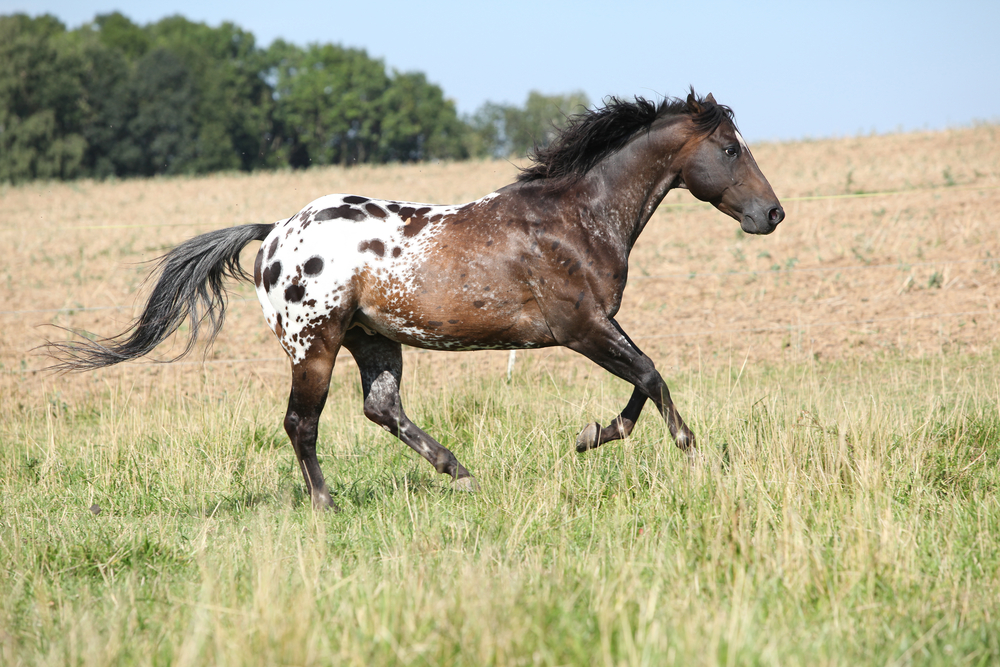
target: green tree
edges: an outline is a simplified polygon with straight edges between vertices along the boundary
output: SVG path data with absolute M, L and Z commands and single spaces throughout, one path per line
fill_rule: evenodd
M 507 119 L 518 112 L 517 108 L 511 105 L 504 105 L 487 101 L 480 106 L 471 116 L 464 119 L 468 129 L 466 137 L 466 142 L 468 153 L 476 158 L 505 158 L 510 156 L 513 152 L 512 146 L 507 137 Z
M 589 105 L 589 100 L 582 91 L 561 95 L 545 95 L 531 90 L 523 108 L 486 102 L 466 121 L 470 129 L 468 141 L 469 152 L 478 157 L 498 157 L 523 156 L 536 146 L 546 146 L 556 137 L 561 129 L 565 127 L 571 116 L 584 112 Z
M 249 170 L 274 163 L 268 144 L 268 136 L 273 134 L 272 116 L 274 108 L 272 92 L 260 73 L 266 64 L 264 54 L 257 48 L 253 35 L 230 23 L 224 23 L 215 28 L 174 15 L 146 28 L 152 45 L 167 50 L 183 62 L 191 77 L 196 94 L 194 114 L 198 128 L 193 151 L 186 169 L 195 172 L 235 169 Z
M 67 37 L 64 25 L 49 15 L 34 18 L 20 14 L 11 16 L 0 16 L 0 181 L 16 182 L 37 178 L 72 178 L 79 175 L 87 143 L 80 131 L 85 111 L 80 103 L 82 88 L 80 82 L 83 65 L 78 49 Z
M 134 45 L 142 40 L 134 35 L 129 38 L 127 28 L 121 21 L 129 21 L 117 14 L 114 22 L 120 36 L 112 39 L 104 33 L 105 27 L 98 28 L 103 17 L 99 17 L 93 26 L 84 26 L 75 33 L 84 62 L 81 80 L 82 94 L 81 101 L 85 114 L 81 132 L 86 142 L 84 161 L 85 173 L 100 178 L 116 175 L 129 175 L 127 167 L 115 161 L 122 149 L 120 144 L 126 137 L 126 124 L 134 114 L 134 105 L 129 102 L 128 88 L 134 64 L 128 58 L 133 55 L 140 57 L 147 51 Z M 116 45 L 120 41 L 133 44 L 129 50 L 123 50 Z M 137 26 L 131 25 L 139 35 L 144 35 Z
M 268 56 L 272 66 L 270 75 L 275 82 L 276 116 L 289 143 L 289 161 L 293 166 L 302 167 L 312 164 L 348 164 L 368 161 L 378 154 L 381 98 L 391 83 L 382 62 L 368 57 L 365 51 L 328 44 L 313 44 L 303 50 L 278 40 L 270 47 Z
M 531 97 L 524 110 L 507 106 L 473 129 L 458 118 L 453 102 L 421 73 L 388 73 L 383 62 L 360 50 L 318 43 L 301 48 L 279 40 L 266 50 L 257 47 L 253 35 L 228 22 L 214 28 L 176 15 L 141 27 L 119 12 L 95 16 L 94 21 L 70 32 L 54 17 L 0 16 L 0 181 L 21 181 L 33 179 L 196 173 L 235 169 L 248 170 L 286 165 L 334 164 L 464 158 L 469 154 L 507 154 L 545 133 L 534 130 L 551 121 L 551 98 Z M 555 108 L 572 106 L 560 97 Z
M 197 92 L 193 78 L 184 63 L 170 51 L 163 48 L 153 48 L 139 60 L 127 84 L 125 100 L 126 117 L 123 129 L 111 154 L 114 162 L 123 173 L 141 175 L 189 173 L 196 170 L 198 149 Z
M 460 159 L 468 156 L 465 140 L 466 127 L 459 119 L 453 102 L 446 100 L 440 87 L 428 82 L 422 73 L 397 73 L 381 99 L 381 120 L 379 130 L 378 155 L 379 161 L 413 161 L 429 159 Z
M 114 12 L 109 14 L 98 15 L 91 26 L 84 26 L 83 31 L 96 32 L 101 43 L 111 51 L 119 52 L 124 58 L 131 62 L 135 62 L 144 55 L 150 49 L 150 38 L 146 31 L 119 12 Z

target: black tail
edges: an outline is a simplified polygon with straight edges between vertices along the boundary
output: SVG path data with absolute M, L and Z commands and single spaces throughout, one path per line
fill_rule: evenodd
M 253 280 L 239 264 L 239 256 L 244 247 L 254 240 L 262 241 L 273 228 L 274 224 L 254 224 L 223 229 L 200 235 L 183 243 L 158 260 L 157 267 L 161 273 L 142 314 L 122 333 L 111 338 L 96 341 L 50 342 L 45 347 L 59 361 L 50 368 L 57 371 L 83 371 L 108 366 L 140 357 L 148 353 L 178 329 L 185 319 L 190 318 L 191 328 L 188 344 L 177 359 L 189 353 L 196 343 L 201 325 L 207 319 L 211 325 L 210 342 L 215 338 L 223 325 L 226 305 L 226 291 L 223 283 L 226 276 L 241 280 Z

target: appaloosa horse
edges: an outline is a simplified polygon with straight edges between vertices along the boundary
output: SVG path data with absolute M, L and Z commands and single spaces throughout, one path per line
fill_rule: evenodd
M 656 104 L 640 98 L 631 103 L 612 98 L 605 107 L 576 116 L 549 147 L 535 150 L 532 166 L 523 170 L 516 181 L 472 203 L 448 206 L 389 201 L 354 195 L 327 195 L 286 220 L 217 230 L 186 241 L 160 260 L 161 275 L 142 314 L 125 333 L 99 342 L 50 343 L 63 371 L 92 369 L 144 356 L 191 317 L 191 335 L 185 353 L 191 350 L 203 319 L 212 322 L 212 339 L 221 328 L 225 307 L 224 277 L 249 279 L 239 264 L 239 252 L 252 241 L 262 241 L 252 275 L 266 319 L 291 361 L 292 386 L 284 423 L 315 506 L 334 506 L 316 456 L 317 426 L 337 354 L 343 346 L 355 357 L 362 378 L 365 415 L 425 457 L 439 472 L 451 475 L 459 488 L 475 489 L 476 481 L 452 453 L 406 418 L 399 398 L 403 344 L 433 350 L 517 349 L 562 345 L 580 353 L 635 387 L 623 412 L 604 428 L 593 422 L 581 431 L 575 446 L 580 452 L 629 435 L 647 399 L 656 405 L 681 450 L 693 451 L 695 438 L 675 408 L 661 375 L 615 321 L 626 283 L 630 250 L 668 190 L 681 187 L 736 219 L 747 233 L 768 234 L 783 220 L 784 212 L 733 122 L 731 110 L 691 91 L 686 100 L 668 99 Z

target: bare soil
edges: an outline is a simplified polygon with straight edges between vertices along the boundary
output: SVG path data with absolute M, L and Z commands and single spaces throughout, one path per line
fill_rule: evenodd
M 787 218 L 772 236 L 747 237 L 731 219 L 683 192 L 671 192 L 638 242 L 631 257 L 630 281 L 618 320 L 666 374 L 696 365 L 866 360 L 881 354 L 920 356 L 954 351 L 985 352 L 996 348 L 1000 299 L 1000 234 L 993 218 L 1000 202 L 1000 127 L 984 125 L 951 131 L 756 145 L 753 154 L 786 207 Z M 470 201 L 514 180 L 517 165 L 497 161 L 419 165 L 314 169 L 310 171 L 108 182 L 43 183 L 0 188 L 0 239 L 9 252 L 0 276 L 0 396 L 25 406 L 99 391 L 115 378 L 124 378 L 141 396 L 170 387 L 183 392 L 187 378 L 215 374 L 241 386 L 249 381 L 281 397 L 286 391 L 287 362 L 263 320 L 249 286 L 235 288 L 224 333 L 208 353 L 174 365 L 135 364 L 81 376 L 54 377 L 41 371 L 48 361 L 33 351 L 46 338 L 65 339 L 66 333 L 47 324 L 110 335 L 123 329 L 141 306 L 142 284 L 151 260 L 191 236 L 220 227 L 281 219 L 322 194 L 337 192 L 438 203 Z M 447 378 L 448 372 L 504 372 L 508 353 L 409 353 L 410 373 Z M 578 363 L 566 352 L 549 350 L 518 353 L 540 364 Z M 354 373 L 349 355 L 342 355 L 338 373 Z M 167 346 L 157 358 L 168 359 L 181 348 Z M 253 246 L 244 256 L 244 266 L 252 264 Z

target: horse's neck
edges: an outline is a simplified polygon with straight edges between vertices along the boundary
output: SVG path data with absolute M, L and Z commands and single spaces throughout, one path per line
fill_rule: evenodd
M 582 184 L 591 195 L 591 210 L 616 228 L 622 241 L 631 247 L 666 194 L 676 182 L 680 169 L 676 159 L 684 145 L 684 134 L 679 132 L 679 122 L 659 124 L 647 132 L 640 132 L 621 149 L 604 160 L 585 176 Z

